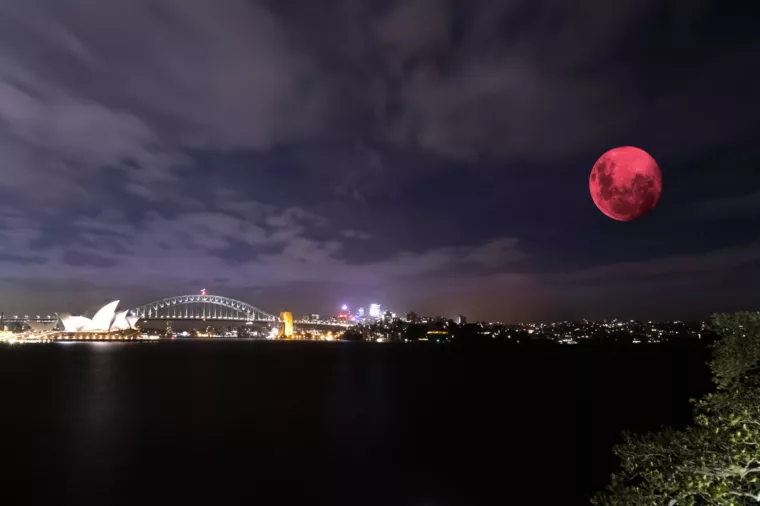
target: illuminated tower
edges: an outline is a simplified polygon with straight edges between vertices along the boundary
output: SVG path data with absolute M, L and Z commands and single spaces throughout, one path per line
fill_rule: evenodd
M 293 318 L 291 312 L 281 312 L 280 317 L 283 323 L 283 326 L 281 332 L 281 336 L 285 339 L 290 339 L 293 334 Z
M 381 305 L 379 304 L 370 304 L 369 315 L 370 317 L 375 318 L 380 318 L 381 316 Z

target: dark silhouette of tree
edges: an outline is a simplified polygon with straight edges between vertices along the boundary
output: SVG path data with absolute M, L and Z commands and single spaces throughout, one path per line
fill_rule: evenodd
M 622 464 L 607 489 L 593 498 L 592 503 L 599 506 L 695 506 L 699 505 L 742 506 L 760 503 L 760 313 L 743 313 L 715 315 L 712 320 L 714 328 L 723 338 L 715 344 L 710 365 L 717 390 L 695 403 L 694 424 L 681 431 L 670 429 L 657 433 L 641 435 L 624 434 L 624 443 L 614 449 Z
M 426 336 L 427 332 L 427 326 L 420 324 L 410 324 L 405 327 L 404 333 L 404 339 L 413 340 L 418 340 Z
M 359 341 L 363 340 L 362 332 L 356 329 L 352 328 L 343 333 L 341 339 L 348 341 Z
M 467 344 L 485 343 L 491 341 L 490 335 L 485 335 L 481 332 L 482 328 L 477 324 L 470 324 L 458 325 L 454 323 L 454 338 L 456 342 Z

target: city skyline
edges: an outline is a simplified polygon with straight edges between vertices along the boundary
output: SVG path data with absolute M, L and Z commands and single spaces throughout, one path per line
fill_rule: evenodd
M 571 5 L 525 0 L 474 4 L 429 0 L 325 3 L 229 0 L 222 10 L 213 2 L 138 2 L 115 0 L 102 5 L 75 0 L 62 5 L 51 1 L 19 2 L 0 7 L 0 267 L 0 311 L 86 310 L 118 297 L 127 307 L 201 289 L 249 302 L 275 314 L 335 313 L 340 305 L 379 302 L 395 311 L 508 322 L 577 319 L 705 319 L 709 313 L 759 308 L 760 244 L 753 233 L 760 223 L 759 158 L 753 142 L 760 111 L 754 84 L 759 76 L 754 57 L 760 46 L 751 18 L 739 7 L 716 2 L 622 0 L 613 7 L 590 0 Z M 630 223 L 615 222 L 596 210 L 588 189 L 589 174 L 598 157 L 615 146 L 639 146 L 653 156 L 663 171 L 663 196 L 652 213 Z
M 365 307 L 360 305 L 354 306 L 342 302 L 337 308 L 323 312 L 304 312 L 302 317 L 293 319 L 302 322 L 317 321 L 341 323 L 345 326 L 347 320 L 350 325 L 387 320 L 389 314 L 391 319 L 407 322 L 422 322 L 449 321 L 462 325 L 467 323 L 493 325 L 549 325 L 569 323 L 639 322 L 660 323 L 705 322 L 708 318 L 694 318 L 690 319 L 676 318 L 664 319 L 642 318 L 623 318 L 616 316 L 601 318 L 580 317 L 571 319 L 553 318 L 537 320 L 506 321 L 502 319 L 470 319 L 464 314 L 448 315 L 433 313 L 420 313 L 412 309 L 399 311 L 379 303 L 368 304 L 369 311 L 365 311 Z M 145 318 L 149 321 L 157 321 L 162 322 L 175 319 L 179 321 L 187 319 L 189 311 L 191 320 L 204 321 L 241 321 L 246 319 L 243 313 L 232 315 L 237 311 L 249 311 L 255 314 L 254 320 L 261 321 L 269 319 L 273 321 L 278 318 L 244 301 L 232 299 L 219 294 L 209 294 L 205 288 L 198 293 L 173 296 L 131 307 L 122 313 L 135 320 Z M 63 322 L 71 318 L 71 313 L 66 311 L 6 311 L 0 308 L 0 320 L 18 322 L 30 321 Z M 102 311 L 122 302 L 109 300 L 105 304 L 101 303 L 90 306 L 75 318 L 90 321 L 84 315 L 90 315 L 95 320 Z M 192 301 L 216 305 L 218 309 L 224 307 L 220 312 L 213 312 L 190 307 Z M 151 319 L 153 309 L 158 310 L 163 315 Z M 175 308 L 175 316 L 170 316 L 172 308 Z M 285 313 L 281 311 L 279 322 Z M 166 316 L 163 311 L 170 311 Z

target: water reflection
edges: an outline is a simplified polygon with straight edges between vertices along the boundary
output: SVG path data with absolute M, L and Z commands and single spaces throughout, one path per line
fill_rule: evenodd
M 120 469 L 129 458 L 129 445 L 124 443 L 124 436 L 129 437 L 129 428 L 124 409 L 128 376 L 125 376 L 119 356 L 127 345 L 118 343 L 77 343 L 76 347 L 66 347 L 67 352 L 64 356 L 66 373 L 75 380 L 66 395 L 66 405 L 69 437 L 67 441 L 69 449 L 69 469 L 72 483 L 88 487 L 106 488 L 112 484 Z

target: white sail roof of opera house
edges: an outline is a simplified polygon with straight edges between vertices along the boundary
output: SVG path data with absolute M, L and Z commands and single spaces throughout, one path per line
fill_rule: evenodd
M 102 307 L 95 315 L 92 319 L 81 316 L 61 315 L 60 319 L 66 332 L 107 332 L 132 329 L 139 318 L 132 316 L 127 316 L 127 311 L 115 312 L 119 302 L 118 300 L 109 303 Z
M 114 319 L 116 307 L 118 306 L 119 301 L 117 300 L 103 306 L 94 316 L 89 324 L 85 326 L 83 330 L 85 331 L 106 332 L 110 330 L 110 326 Z
M 85 326 L 91 323 L 91 320 L 88 318 L 80 316 L 74 316 L 68 315 L 61 317 L 61 321 L 64 326 L 65 331 L 70 332 L 74 332 L 82 330 Z
M 128 322 L 127 317 L 127 311 L 121 311 L 116 313 L 110 328 L 113 330 L 125 330 L 131 327 Z

